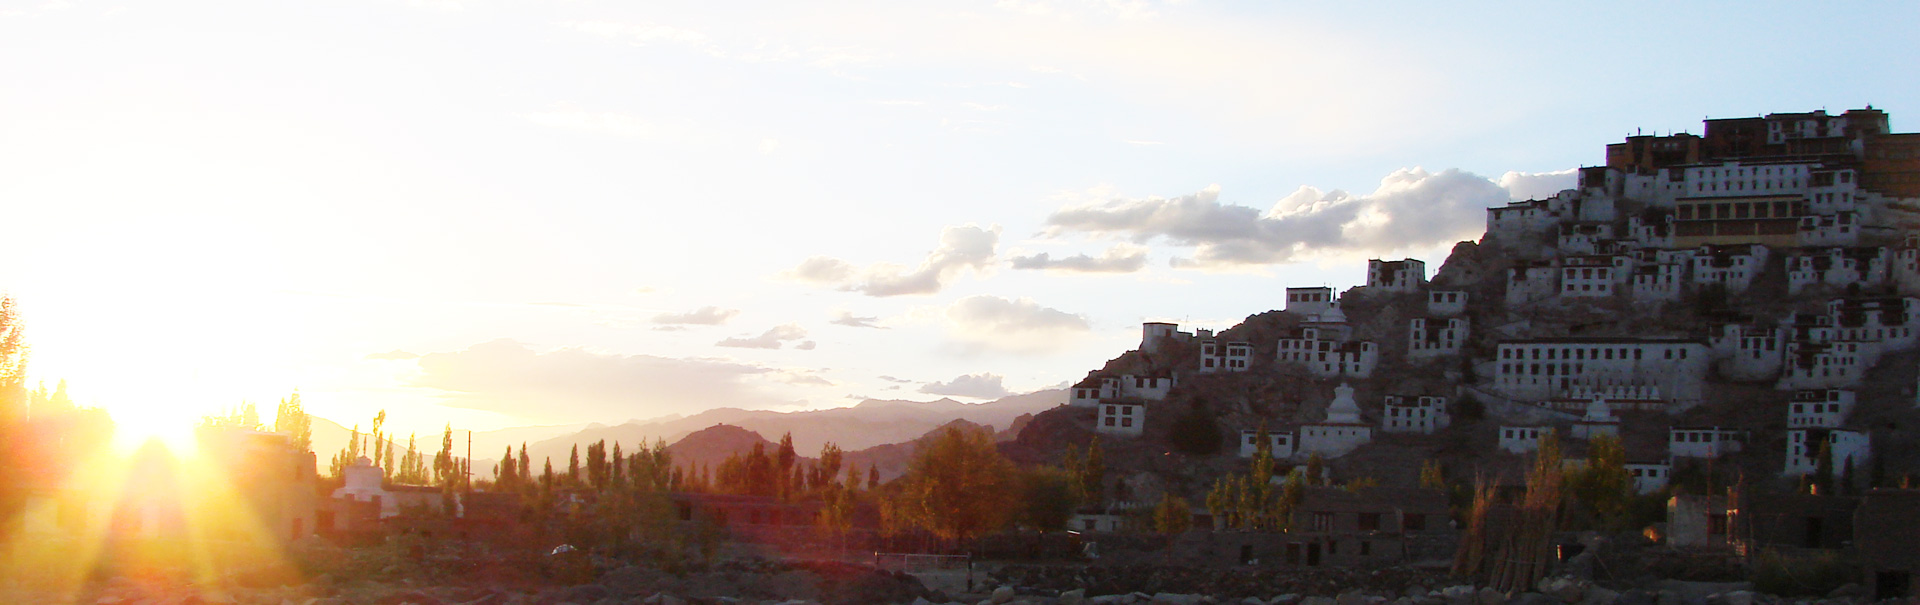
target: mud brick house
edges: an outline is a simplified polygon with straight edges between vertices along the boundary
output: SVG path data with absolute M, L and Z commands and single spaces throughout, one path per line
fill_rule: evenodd
M 1854 518 L 1854 547 L 1862 568 L 1864 584 L 1872 588 L 1874 599 L 1910 598 L 1920 594 L 1920 490 L 1904 489 L 1873 489 L 1862 497 Z

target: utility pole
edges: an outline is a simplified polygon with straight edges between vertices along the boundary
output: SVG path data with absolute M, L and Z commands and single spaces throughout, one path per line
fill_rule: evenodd
M 472 492 L 472 470 L 471 466 L 472 456 L 472 432 L 469 428 L 467 443 L 467 456 L 464 464 L 465 468 L 466 483 L 465 492 Z

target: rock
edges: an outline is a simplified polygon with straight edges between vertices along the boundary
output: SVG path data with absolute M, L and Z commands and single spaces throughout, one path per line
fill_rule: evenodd
M 1134 597 L 1130 594 L 1115 594 L 1113 595 L 1102 595 L 1089 598 L 1087 601 L 1090 605 L 1129 605 L 1134 602 Z
M 1075 589 L 1063 592 L 1059 595 L 1056 602 L 1060 605 L 1082 605 L 1086 602 L 1085 589 Z
M 1266 605 L 1268 601 L 1255 597 L 1246 597 L 1238 601 L 1239 605 Z
M 1318 596 L 1308 596 L 1301 600 L 1299 605 L 1336 605 L 1333 598 Z
M 687 605 L 686 601 L 676 596 L 664 593 L 657 593 L 641 601 L 645 605 Z
M 1476 593 L 1474 587 L 1466 585 L 1444 587 L 1432 595 L 1443 599 L 1451 605 L 1465 605 L 1475 599 Z
M 1853 598 L 1863 598 L 1869 595 L 1864 586 L 1854 583 L 1849 583 L 1841 586 L 1828 594 L 1827 597 L 1832 599 Z M 1748 589 L 1751 589 L 1750 582 Z
M 1618 595 L 1614 601 L 1614 605 L 1655 605 L 1657 602 L 1657 594 L 1644 590 L 1635 589 L 1627 591 Z
M 1349 590 L 1339 594 L 1335 599 L 1335 605 L 1369 605 L 1369 599 L 1365 594 L 1358 590 Z
M 1515 597 L 1510 601 L 1511 605 L 1561 605 L 1562 602 L 1558 599 L 1538 592 L 1526 592 Z
M 1292 605 L 1300 600 L 1300 595 L 1295 593 L 1289 593 L 1280 595 L 1274 597 L 1268 601 L 1268 605 Z
M 1476 601 L 1477 605 L 1505 605 L 1507 601 L 1506 595 L 1490 587 L 1482 587 L 1476 594 Z
M 1582 605 L 1614 605 L 1620 596 L 1618 592 L 1601 587 L 1596 586 L 1588 589 L 1582 600 Z
M 1427 596 L 1430 592 L 1426 587 L 1418 585 L 1409 585 L 1402 591 L 1402 595 L 1409 598 L 1415 598 Z
M 1015 589 L 1011 586 L 1003 585 L 993 590 L 990 597 L 989 602 L 994 605 L 1001 605 L 1012 601 L 1015 595 Z
M 1683 595 L 1677 591 L 1664 589 L 1658 592 L 1655 601 L 1656 605 L 1686 605 L 1687 601 Z
M 1201 595 L 1168 593 L 1158 593 L 1152 597 L 1150 601 L 1151 605 L 1197 605 L 1203 601 Z
M 1575 578 L 1562 576 L 1542 578 L 1537 587 L 1541 594 L 1557 599 L 1563 603 L 1570 604 L 1580 602 L 1583 598 L 1587 588 L 1586 583 Z
M 1726 605 L 1753 605 L 1755 601 L 1755 594 L 1750 591 L 1743 591 L 1737 590 L 1722 594 L 1722 602 Z

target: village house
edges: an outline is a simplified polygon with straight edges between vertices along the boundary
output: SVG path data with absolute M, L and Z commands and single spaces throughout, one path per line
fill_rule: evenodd
M 1468 293 L 1464 291 L 1450 290 L 1432 290 L 1428 292 L 1427 314 L 1436 317 L 1450 317 L 1459 315 L 1465 312 L 1468 299 Z
M 1172 376 L 1146 376 L 1124 375 L 1118 377 L 1095 375 L 1087 377 L 1070 389 L 1069 405 L 1076 407 L 1093 407 L 1104 401 L 1123 399 L 1134 399 L 1150 401 L 1163 401 L 1177 382 Z
M 1320 454 L 1328 458 L 1336 458 L 1370 442 L 1372 431 L 1371 426 L 1362 422 L 1359 408 L 1353 397 L 1353 388 L 1344 383 L 1335 388 L 1335 397 L 1327 408 L 1324 422 L 1299 426 L 1299 436 L 1296 454 Z
M 1728 246 L 1702 245 L 1692 257 L 1691 277 L 1693 285 L 1696 289 L 1714 285 L 1722 286 L 1729 294 L 1738 294 L 1748 289 L 1753 281 L 1764 269 L 1769 252 L 1767 247 L 1759 244 Z
M 1855 537 L 1854 519 L 1859 502 L 1859 498 L 1828 495 L 1764 493 L 1754 489 L 1739 493 L 1737 504 L 1729 510 L 1732 539 L 1738 548 L 1747 552 L 1757 552 L 1761 549 L 1789 550 L 1820 550 L 1837 551 L 1849 545 Z
M 1375 487 L 1351 491 L 1339 487 L 1308 487 L 1294 514 L 1294 530 L 1281 535 L 1288 539 L 1277 559 L 1287 565 L 1376 566 L 1444 558 L 1451 554 L 1457 536 L 1448 522 L 1448 506 L 1445 493 L 1432 489 Z
M 1909 233 L 1903 237 L 1900 248 L 1893 253 L 1892 270 L 1891 278 L 1901 296 L 1920 296 L 1920 234 Z
M 1416 318 L 1410 319 L 1409 338 L 1409 357 L 1416 359 L 1423 359 L 1441 356 L 1458 355 L 1468 336 L 1469 319 L 1461 317 L 1443 319 Z
M 1201 340 L 1199 373 L 1232 372 L 1246 371 L 1250 367 L 1253 349 L 1251 343 L 1241 342 L 1220 343 L 1212 339 Z
M 1327 312 L 1337 305 L 1332 288 L 1324 287 L 1290 287 L 1285 289 L 1286 303 L 1283 311 L 1308 316 L 1312 316 Z
M 1623 256 L 1618 257 L 1610 255 L 1585 255 L 1564 257 L 1561 267 L 1560 295 L 1568 298 L 1593 297 L 1608 297 L 1617 293 L 1616 284 L 1627 282 L 1628 273 L 1615 266 L 1616 260 L 1628 258 Z
M 1784 361 L 1789 330 L 1779 327 L 1730 323 L 1721 325 L 1709 338 L 1709 344 L 1712 349 L 1716 368 L 1726 378 L 1737 381 L 1751 381 L 1770 380 L 1778 377 Z
M 1448 398 L 1439 396 L 1401 396 L 1389 395 L 1384 398 L 1384 403 L 1381 421 L 1381 431 L 1391 433 L 1406 433 L 1431 434 L 1450 425 L 1451 417 L 1447 410 Z
M 1557 279 L 1559 272 L 1549 261 L 1518 261 L 1508 271 L 1507 287 L 1505 296 L 1508 306 L 1517 306 L 1553 298 L 1559 293 Z
M 1628 216 L 1626 237 L 1640 248 L 1673 248 L 1672 227 L 1672 213 L 1663 209 L 1654 208 L 1648 210 L 1645 215 Z
M 1630 477 L 1636 493 L 1642 495 L 1653 493 L 1667 488 L 1670 479 L 1671 465 L 1665 461 L 1657 462 L 1626 463 L 1624 466 Z
M 1174 342 L 1189 342 L 1193 337 L 1192 333 L 1179 331 L 1177 324 L 1161 322 L 1145 322 L 1142 327 L 1143 335 L 1139 350 L 1145 352 L 1154 352 L 1159 350 L 1163 343 Z
M 1865 432 L 1833 428 L 1788 429 L 1785 462 L 1782 476 L 1794 477 L 1814 473 L 1818 467 L 1820 454 L 1823 444 L 1830 456 L 1830 467 L 1838 478 L 1848 466 L 1858 471 L 1864 472 L 1867 459 L 1871 454 L 1870 436 Z
M 1573 388 L 1616 385 L 1656 385 L 1671 399 L 1684 405 L 1700 400 L 1710 357 L 1707 345 L 1693 340 L 1645 338 L 1548 338 L 1502 342 L 1497 347 L 1494 385 L 1503 395 L 1534 404 L 1559 396 Z
M 1374 259 L 1368 261 L 1368 276 L 1367 287 L 1374 291 L 1397 292 L 1416 292 L 1427 287 L 1426 267 L 1423 261 L 1409 258 L 1397 261 L 1386 261 Z
M 1565 255 L 1592 255 L 1601 253 L 1602 242 L 1614 239 L 1613 224 L 1602 222 L 1572 222 L 1559 225 L 1557 248 Z
M 1096 423 L 1095 428 L 1098 433 L 1129 437 L 1137 437 L 1143 434 L 1146 408 L 1144 404 L 1134 402 L 1114 401 L 1101 403 L 1097 408 Z
M 1678 301 L 1681 297 L 1686 280 L 1686 269 L 1691 265 L 1676 263 L 1648 263 L 1635 265 L 1631 278 L 1631 296 L 1635 303 L 1662 303 Z
M 1747 438 L 1747 431 L 1717 427 L 1675 427 L 1669 428 L 1669 458 L 1717 458 L 1723 455 L 1740 451 Z
M 1369 378 L 1378 362 L 1378 351 L 1373 342 L 1347 341 L 1335 338 L 1336 334 L 1325 328 L 1309 324 L 1295 330 L 1293 337 L 1280 339 L 1277 346 L 1276 363 L 1302 365 L 1314 376 L 1325 378 L 1340 377 Z
M 342 470 L 343 486 L 334 490 L 330 495 L 331 499 L 374 503 L 377 508 L 379 518 L 383 519 L 400 515 L 399 502 L 395 499 L 393 493 L 383 487 L 384 474 L 381 468 L 374 466 L 368 457 L 360 456 Z
M 1788 406 L 1787 425 L 1789 429 L 1814 428 L 1839 428 L 1854 408 L 1855 396 L 1854 391 L 1839 389 L 1796 390 Z
M 1850 388 L 1859 386 L 1875 360 L 1877 348 L 1872 343 L 1850 342 L 1815 342 L 1793 341 L 1788 343 L 1784 356 L 1784 371 L 1776 387 L 1783 390 L 1798 389 Z
M 1543 436 L 1553 431 L 1552 427 L 1538 426 L 1500 426 L 1498 436 L 1498 449 L 1513 454 L 1524 454 L 1536 451 Z
M 1283 459 L 1292 457 L 1294 451 L 1293 434 L 1286 432 L 1270 432 L 1266 433 L 1270 457 Z M 1251 458 L 1257 453 L 1259 446 L 1259 436 L 1261 431 L 1253 429 L 1245 429 L 1240 432 L 1239 443 L 1239 456 L 1243 458 Z
M 1786 260 L 1788 295 L 1797 295 L 1813 287 L 1844 288 L 1855 283 L 1864 288 L 1874 288 L 1886 285 L 1892 258 L 1891 250 L 1883 247 L 1854 248 L 1829 247 L 1798 250 L 1789 254 Z
M 1726 549 L 1731 546 L 1730 517 L 1727 497 L 1718 495 L 1675 494 L 1668 500 L 1666 541 L 1670 547 L 1686 549 Z

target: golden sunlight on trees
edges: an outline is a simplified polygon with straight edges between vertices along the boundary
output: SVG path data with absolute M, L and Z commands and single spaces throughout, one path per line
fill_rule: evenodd
M 16 419 L 26 415 L 26 368 L 29 346 L 25 343 L 23 326 L 13 298 L 9 296 L 0 297 L 0 419 Z
M 296 450 L 302 452 L 311 451 L 312 445 L 311 417 L 305 412 L 301 402 L 300 394 L 296 391 L 287 398 L 281 400 L 276 412 L 274 430 L 275 432 L 289 435 Z
M 896 505 L 889 507 L 899 520 L 946 540 L 965 541 L 1005 525 L 1012 507 L 1014 467 L 998 453 L 988 433 L 948 427 L 944 432 L 920 447 L 910 464 L 906 475 L 899 479 Z
M 1153 521 L 1155 531 L 1162 534 L 1174 534 L 1183 533 L 1191 529 L 1192 521 L 1192 514 L 1190 506 L 1184 498 L 1173 496 L 1169 493 L 1163 493 L 1160 502 L 1153 508 Z

